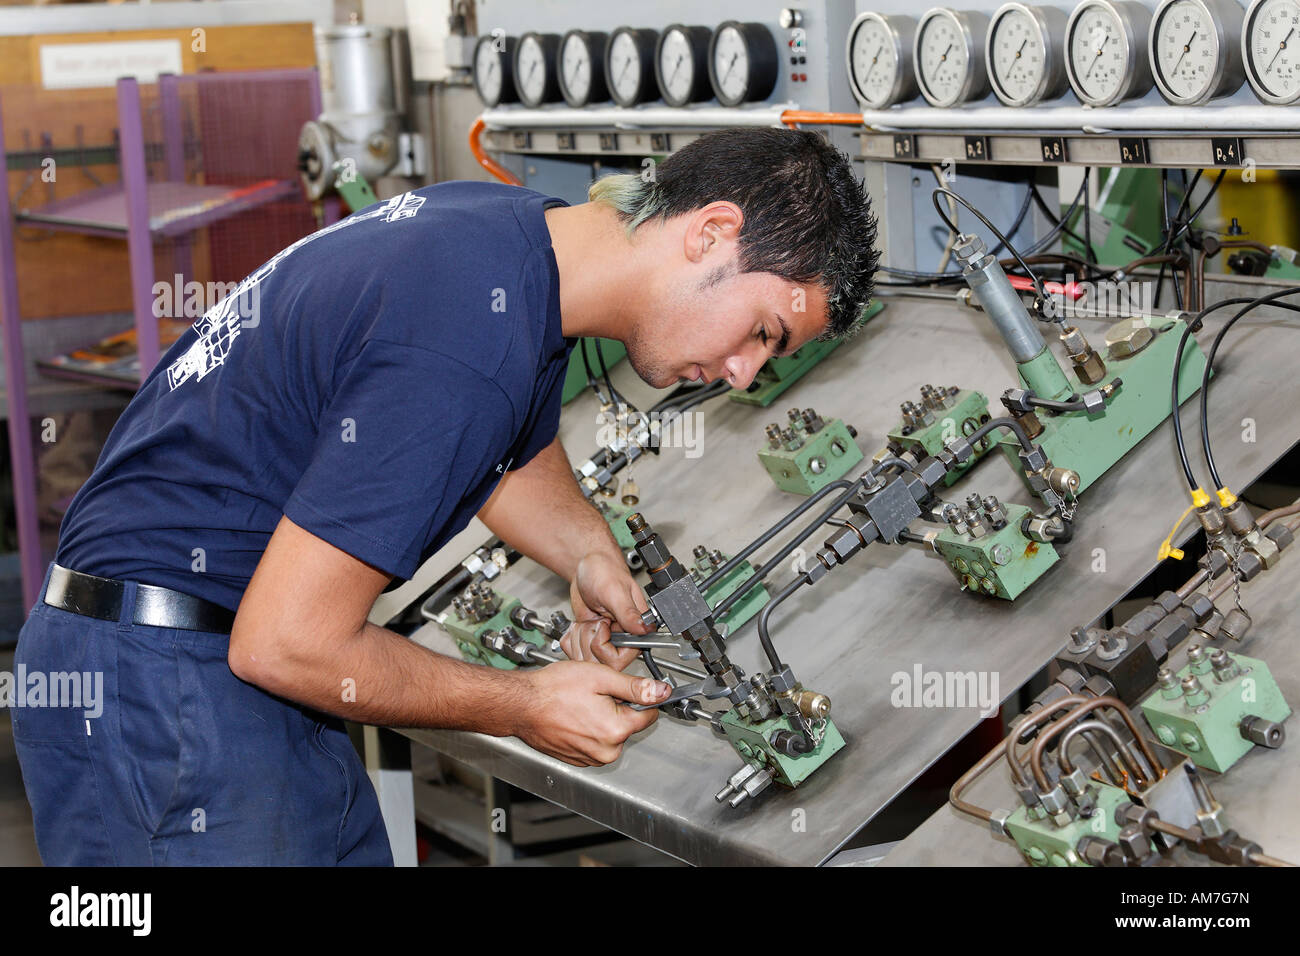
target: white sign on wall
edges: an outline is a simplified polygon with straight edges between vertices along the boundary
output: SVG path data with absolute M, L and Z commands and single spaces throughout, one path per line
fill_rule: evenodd
M 47 89 L 64 89 L 114 86 L 119 77 L 134 76 L 142 83 L 154 83 L 161 73 L 181 74 L 182 70 L 181 44 L 179 39 L 163 39 L 96 43 L 48 44 L 40 47 L 40 61 L 43 87 Z

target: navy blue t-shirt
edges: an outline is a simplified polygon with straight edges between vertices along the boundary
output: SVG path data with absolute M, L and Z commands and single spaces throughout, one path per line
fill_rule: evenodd
M 273 258 L 194 324 L 166 354 L 116 424 L 92 475 L 74 499 L 62 524 L 57 563 L 86 573 L 162 585 L 235 609 L 282 514 L 304 529 L 390 575 L 409 579 L 421 562 L 467 524 L 507 470 L 520 467 L 555 438 L 570 341 L 562 335 L 558 275 L 543 211 L 564 201 L 503 184 L 457 182 L 422 188 L 373 206 L 299 241 Z

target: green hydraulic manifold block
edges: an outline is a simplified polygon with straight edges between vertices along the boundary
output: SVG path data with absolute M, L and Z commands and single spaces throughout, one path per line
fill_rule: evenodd
M 1115 810 L 1133 801 L 1123 789 L 1107 783 L 1092 781 L 1087 788 L 1093 794 L 1096 806 L 1089 817 L 1078 816 L 1064 826 L 1058 826 L 1040 805 L 1030 808 L 1020 805 L 1007 819 L 1005 828 L 1029 863 L 1034 866 L 1090 866 L 1075 849 L 1081 839 L 1088 836 L 1116 843 L 1121 828 L 1115 819 Z
M 1190 662 L 1175 674 L 1163 674 L 1159 688 L 1140 703 L 1144 715 L 1161 742 L 1185 755 L 1198 766 L 1223 773 L 1256 745 L 1244 735 L 1243 722 L 1251 718 L 1280 725 L 1292 712 L 1264 661 L 1225 651 L 1209 652 L 1202 647 L 1195 650 L 1189 649 Z
M 721 725 L 730 743 L 747 763 L 759 769 L 770 769 L 776 782 L 791 788 L 797 787 L 845 745 L 845 741 L 829 717 L 825 718 L 820 730 L 820 741 L 809 753 L 791 757 L 779 752 L 771 745 L 770 738 L 778 731 L 785 730 L 795 732 L 799 730 L 792 718 L 783 714 L 761 721 L 754 721 L 738 716 L 734 708 L 721 716 Z
M 1033 440 L 1040 445 L 1055 466 L 1075 470 L 1081 479 L 1077 493 L 1082 493 L 1171 414 L 1170 388 L 1175 354 L 1185 323 L 1176 319 L 1155 330 L 1148 327 L 1139 318 L 1117 321 L 1106 335 L 1111 344 L 1104 354 L 1106 367 L 1103 383 L 1120 378 L 1122 383 L 1100 412 L 1094 415 L 1081 411 L 1053 415 L 1041 410 L 1036 413 L 1044 431 Z M 1198 391 L 1205 364 L 1205 356 L 1193 337 L 1189 337 L 1182 358 L 1179 391 L 1179 405 Z M 1022 467 L 1018 455 L 1020 446 L 1013 435 L 1004 435 L 997 443 L 1018 473 Z M 1065 373 L 1072 389 L 1080 394 L 1100 386 L 1084 384 L 1072 373 Z M 1034 387 L 1021 375 L 1027 387 Z
M 750 619 L 760 612 L 770 598 L 765 586 L 759 584 L 752 588 L 716 621 L 718 625 L 726 627 L 728 634 L 732 634 Z M 706 601 L 712 608 L 736 591 L 757 572 L 748 561 L 743 561 L 703 593 Z M 716 550 L 710 551 L 701 545 L 694 549 L 695 560 L 691 573 L 698 584 L 730 560 L 730 556 Z
M 970 511 L 962 512 L 960 519 L 942 530 L 934 540 L 933 547 L 949 566 L 964 590 L 1013 601 L 1058 561 L 1059 556 L 1052 544 L 1033 541 L 1022 533 L 1021 524 L 1032 509 L 1022 505 L 1003 505 L 990 497 L 991 506 L 981 504 L 973 522 L 968 519 Z
M 469 586 L 455 599 L 445 615 L 441 626 L 455 640 L 462 655 L 468 661 L 506 670 L 516 669 L 518 664 L 485 648 L 480 641 L 481 634 L 511 626 L 525 641 L 545 650 L 551 641 L 538 631 L 516 627 L 509 619 L 510 612 L 521 603 L 517 598 L 498 593 L 484 582 L 478 582 Z
M 760 368 L 748 390 L 735 389 L 728 393 L 731 400 L 763 407 L 771 405 L 780 395 L 845 341 L 841 338 L 828 341 L 813 341 L 806 344 L 791 355 L 770 359 Z M 877 315 L 884 307 L 884 303 L 877 301 L 868 305 L 863 311 L 857 323 L 859 327 Z
M 902 422 L 887 433 L 890 451 L 895 453 L 920 447 L 919 459 L 942 452 L 945 442 L 959 435 L 969 435 L 990 419 L 987 397 L 979 391 L 926 385 L 921 387 L 921 402 L 902 402 Z M 950 470 L 944 480 L 945 486 L 951 486 L 993 447 L 993 440 L 987 437 L 980 441 L 967 462 Z
M 379 201 L 367 180 L 355 170 L 355 163 L 340 160 L 335 162 L 332 168 L 334 176 L 334 187 L 352 212 L 357 212 Z
M 780 489 L 797 494 L 812 495 L 826 485 L 843 477 L 864 457 L 854 439 L 855 433 L 840 419 L 823 419 L 812 409 L 789 409 L 789 425 L 785 430 L 774 424 L 767 425 L 768 444 L 757 452 L 759 460 Z
M 596 339 L 584 340 L 580 339 L 571 353 L 567 368 L 561 396 L 562 404 L 566 404 L 582 393 L 588 387 L 587 366 L 589 364 L 594 375 L 601 377 L 601 367 L 594 343 Z M 605 358 L 605 369 L 611 369 L 626 356 L 626 348 L 622 342 L 614 340 L 601 338 L 601 354 Z M 584 342 L 587 342 L 587 363 L 584 365 L 583 354 Z

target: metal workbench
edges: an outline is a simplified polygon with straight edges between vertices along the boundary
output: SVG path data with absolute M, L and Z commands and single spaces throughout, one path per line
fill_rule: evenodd
M 1300 786 L 1300 742 L 1291 737 L 1277 751 L 1256 747 L 1222 775 L 1207 771 L 1203 774 L 1216 799 L 1226 808 L 1228 825 L 1263 848 L 1264 852 L 1291 862 L 1300 862 L 1300 810 L 1294 797 Z M 1264 660 L 1294 710 L 1300 700 L 1300 646 L 1295 639 L 1295 621 L 1300 609 L 1300 548 L 1287 548 L 1277 566 L 1242 587 L 1242 601 L 1254 623 L 1240 644 L 1223 639 L 1213 642 L 1231 654 L 1240 653 Z M 879 864 L 887 866 L 1029 866 L 1011 839 L 993 835 L 987 827 L 945 805 L 898 845 Z M 1013 808 L 1019 804 L 1001 760 L 968 790 L 965 798 L 979 806 Z M 1178 865 L 1211 865 L 1204 856 L 1178 848 L 1169 860 Z M 1188 641 L 1171 654 L 1169 666 L 1175 669 L 1185 666 Z M 1225 612 L 1236 605 L 1231 591 L 1216 603 Z M 1132 708 L 1141 727 L 1149 733 L 1139 708 Z M 1293 718 L 1287 721 L 1288 729 L 1294 733 Z
M 741 760 L 705 726 L 665 718 L 628 743 L 620 760 L 604 769 L 578 769 L 538 754 L 518 741 L 450 731 L 406 730 L 406 736 L 688 862 L 700 864 L 817 864 L 826 860 L 981 719 L 979 708 L 895 708 L 890 704 L 891 675 L 921 666 L 926 671 L 984 671 L 996 676 L 1001 698 L 1014 693 L 1058 651 L 1072 625 L 1090 622 L 1120 599 L 1156 564 L 1156 548 L 1187 502 L 1168 421 L 1083 496 L 1074 541 L 1061 547 L 1062 560 L 1014 604 L 960 592 L 944 563 L 921 547 L 873 545 L 783 606 L 773 619 L 773 640 L 805 686 L 831 695 L 834 720 L 849 744 L 795 792 L 774 787 L 735 810 L 712 799 Z M 945 302 L 898 297 L 851 342 L 843 346 L 767 410 L 719 399 L 701 406 L 702 456 L 689 459 L 679 447 L 636 465 L 641 510 L 682 561 L 697 543 L 732 554 L 802 499 L 777 491 L 755 458 L 766 422 L 785 419 L 785 409 L 797 405 L 856 425 L 859 445 L 870 457 L 897 421 L 899 401 L 915 398 L 922 382 L 981 389 L 998 415 L 998 395 L 1017 382 L 1012 362 L 986 315 Z M 1222 357 L 1211 409 L 1219 459 L 1233 488 L 1252 481 L 1291 447 L 1300 431 L 1291 411 L 1300 404 L 1300 381 L 1293 369 L 1300 329 L 1282 314 L 1262 310 L 1239 324 Z M 541 612 L 567 607 L 568 585 L 526 559 L 506 571 L 494 585 Z M 944 496 L 959 501 L 972 491 L 1014 502 L 1033 501 L 1005 460 L 992 453 Z M 561 433 L 572 458 L 583 458 L 595 447 L 596 407 L 587 395 L 565 410 Z M 764 664 L 752 621 L 730 640 L 731 657 L 749 672 Z M 1230 288 L 1210 281 L 1210 301 L 1230 294 L 1263 293 L 1278 287 L 1250 279 Z M 413 635 L 422 645 L 451 655 L 455 646 L 435 624 Z M 1099 348 L 1109 321 L 1082 320 L 1077 323 Z M 1231 312 L 1214 314 L 1198 339 L 1206 345 Z M 1191 442 L 1199 419 L 1191 402 L 1182 411 Z M 1242 418 L 1255 418 L 1255 442 L 1242 442 Z M 788 567 L 773 573 L 769 583 L 784 584 L 792 575 Z M 819 532 L 807 542 L 810 555 L 826 535 Z

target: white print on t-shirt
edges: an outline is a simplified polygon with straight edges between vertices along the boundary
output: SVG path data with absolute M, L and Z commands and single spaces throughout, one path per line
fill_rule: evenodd
M 426 199 L 408 192 L 393 198 L 382 205 L 347 218 L 300 239 L 277 254 L 255 272 L 246 278 L 228 295 L 210 309 L 193 324 L 199 339 L 167 369 L 169 389 L 174 390 L 192 378 L 202 379 L 225 362 L 247 318 L 247 309 L 240 309 L 247 296 L 287 257 L 305 244 L 351 225 L 378 218 L 390 223 L 413 218 Z

